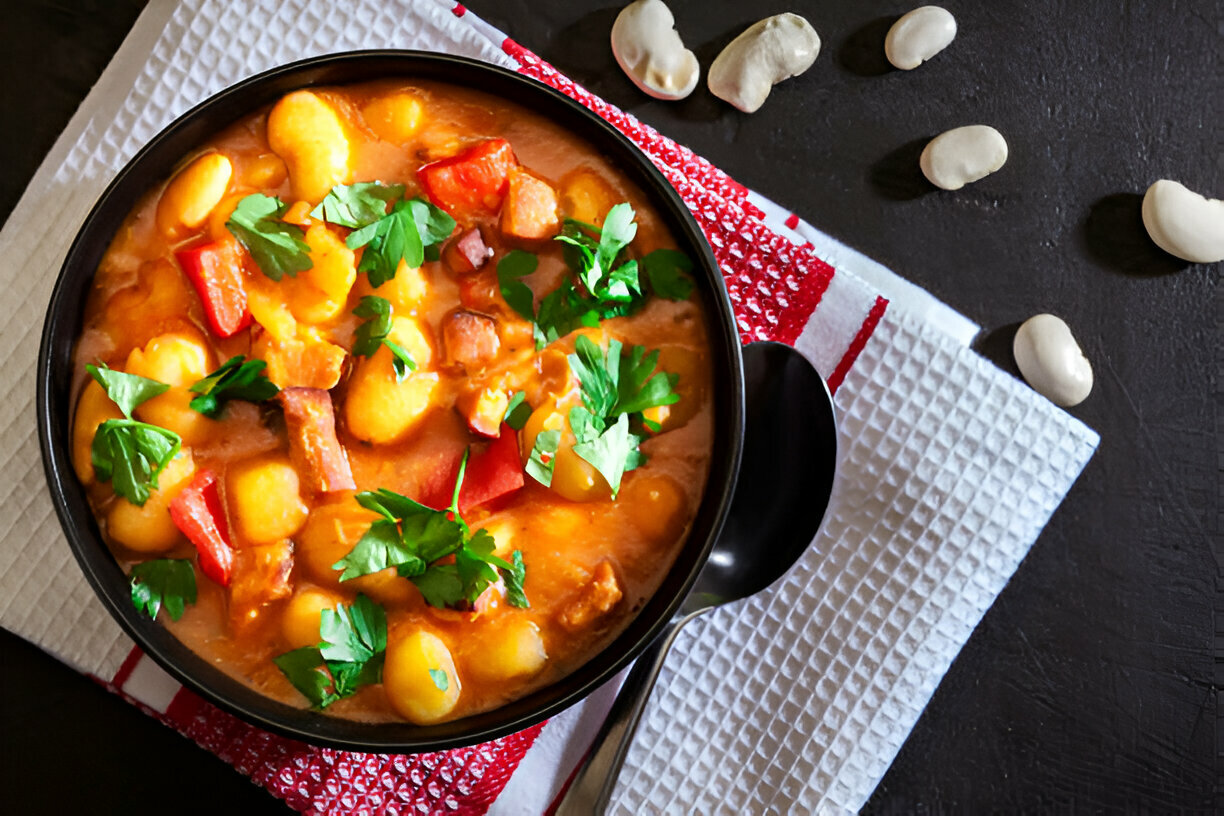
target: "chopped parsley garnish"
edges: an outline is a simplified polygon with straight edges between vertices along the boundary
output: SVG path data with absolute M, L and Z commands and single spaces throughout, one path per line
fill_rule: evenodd
M 241 199 L 226 223 L 227 228 L 247 250 L 265 275 L 278 282 L 286 274 L 294 278 L 298 272 L 312 268 L 313 264 L 309 256 L 309 246 L 305 243 L 303 230 L 298 226 L 279 220 L 289 207 L 277 198 L 256 193 Z
M 467 462 L 466 451 L 461 462 L 450 506 L 443 510 L 435 510 L 386 488 L 358 493 L 355 498 L 364 507 L 380 515 L 348 554 L 332 567 L 341 571 L 340 581 L 345 581 L 392 567 L 415 584 L 429 604 L 437 608 L 469 606 L 500 576 L 507 586 L 507 600 L 514 605 L 527 605 L 522 586 L 525 571 L 520 556 L 510 563 L 494 554 L 495 541 L 484 528 L 472 532 L 459 513 L 458 502 Z
M 560 443 L 561 434 L 560 430 L 546 430 L 538 433 L 536 437 L 525 468 L 526 473 L 545 486 L 550 486 L 555 466 L 555 456 Z
M 142 403 L 165 392 L 170 388 L 168 384 L 135 375 L 113 370 L 104 364 L 99 366 L 87 365 L 86 369 L 93 379 L 106 391 L 107 395 L 120 409 L 126 417 L 131 418 L 132 412 Z
M 372 295 L 363 297 L 357 307 L 353 309 L 353 314 L 366 320 L 356 331 L 353 348 L 353 354 L 369 357 L 373 355 L 381 345 L 385 345 L 392 354 L 392 362 L 397 382 L 401 382 L 410 371 L 415 371 L 417 366 L 415 361 L 409 352 L 388 338 L 392 327 L 392 304 L 386 299 Z
M 535 321 L 533 292 L 520 279 L 535 272 L 538 265 L 537 255 L 521 250 L 515 249 L 507 253 L 497 264 L 497 272 L 500 291 L 507 304 L 519 315 L 530 321 Z
M 139 563 L 132 567 L 129 577 L 132 601 L 136 609 L 155 619 L 161 609 L 165 608 L 171 619 L 178 621 L 184 613 L 186 603 L 195 604 L 197 594 L 194 569 L 189 559 L 158 559 Z
M 676 374 L 657 371 L 659 350 L 647 352 L 643 346 L 633 346 L 625 356 L 620 341 L 611 340 L 605 353 L 585 335 L 580 335 L 575 344 L 575 353 L 569 355 L 570 368 L 578 376 L 584 405 L 571 408 L 568 418 L 575 437 L 574 452 L 597 469 L 610 485 L 614 499 L 618 492 L 623 474 L 644 464 L 646 460 L 639 447 L 643 437 L 633 430 L 634 421 L 643 422 L 642 412 L 649 408 L 673 404 L 680 399 L 674 389 L 680 377 Z
M 522 430 L 530 416 L 533 408 L 526 402 L 526 394 L 522 391 L 518 391 L 511 396 L 504 415 L 503 421 L 516 431 Z
M 381 682 L 387 642 L 387 624 L 384 610 L 365 595 L 359 594 L 350 606 L 338 605 L 335 610 L 323 609 L 320 615 L 320 643 L 316 646 L 296 649 L 272 659 L 294 686 L 317 708 L 324 708 L 340 699 L 351 696 L 363 686 Z
M 86 370 L 103 388 L 124 414 L 125 419 L 108 419 L 98 426 L 91 447 L 91 458 L 96 477 L 103 482 L 110 481 L 115 493 L 142 507 L 148 500 L 151 490 L 158 488 L 158 476 L 181 449 L 181 437 L 172 431 L 132 419 L 132 411 L 142 403 L 168 390 L 169 385 L 149 379 L 112 370 L 103 364 L 99 367 L 87 365 Z
M 449 675 L 445 670 L 432 668 L 428 670 L 431 679 L 435 686 L 439 691 L 446 692 L 449 688 Z
M 209 418 L 217 419 L 227 401 L 235 399 L 256 402 L 268 400 L 276 396 L 280 389 L 268 379 L 265 371 L 266 363 L 261 360 L 246 360 L 243 355 L 236 355 L 225 362 L 216 370 L 190 386 L 189 391 L 200 395 L 190 400 L 189 407 Z
M 360 229 L 376 222 L 387 214 L 387 205 L 401 198 L 405 190 L 404 184 L 385 185 L 379 182 L 369 182 L 350 185 L 338 185 L 332 188 L 322 202 L 310 213 L 311 217 L 353 229 Z
M 643 306 L 649 291 L 666 299 L 685 300 L 691 295 L 693 283 L 688 275 L 692 268 L 691 260 L 679 250 L 657 249 L 640 259 L 624 259 L 624 252 L 637 235 L 634 209 L 626 201 L 612 207 L 605 216 L 602 228 L 573 219 L 566 219 L 556 240 L 565 243 L 565 257 L 574 277 L 566 278 L 559 287 L 541 298 L 538 309 L 534 307 L 533 293 L 520 279 L 535 271 L 538 262 L 535 255 L 521 250 L 512 250 L 497 264 L 499 287 L 504 299 L 517 314 L 533 322 L 537 350 L 581 327 L 597 327 L 600 320 L 632 314 Z
M 401 260 L 410 268 L 419 267 L 428 255 L 436 258 L 436 247 L 454 231 L 456 223 L 451 216 L 422 198 L 397 201 L 388 213 L 352 232 L 345 241 L 349 249 L 364 248 L 358 271 L 367 273 L 371 285 L 376 288 L 394 277 Z
M 687 255 L 677 250 L 662 248 L 653 251 L 641 258 L 639 265 L 644 271 L 650 287 L 656 295 L 672 300 L 687 300 L 693 291 L 693 283 L 688 274 L 692 269 L 692 261 Z

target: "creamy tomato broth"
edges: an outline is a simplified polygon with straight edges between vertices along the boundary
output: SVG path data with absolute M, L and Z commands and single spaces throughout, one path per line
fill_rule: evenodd
M 348 718 L 433 723 L 490 709 L 563 677 L 609 643 L 657 588 L 685 540 L 707 479 L 713 423 L 707 330 L 684 256 L 641 192 L 590 146 L 532 112 L 473 91 L 427 82 L 389 81 L 295 92 L 219 133 L 134 208 L 97 269 L 76 356 L 81 381 L 73 432 L 73 460 L 109 546 L 131 576 L 133 601 L 199 654 L 272 698 Z

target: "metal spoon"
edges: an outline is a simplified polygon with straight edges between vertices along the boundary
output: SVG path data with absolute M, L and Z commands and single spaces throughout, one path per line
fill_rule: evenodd
M 780 343 L 755 343 L 744 348 L 746 411 L 746 434 L 741 468 L 730 510 L 721 534 L 686 600 L 666 627 L 634 664 L 587 756 L 556 811 L 557 816 L 589 816 L 605 811 L 637 726 L 668 651 L 684 624 L 710 609 L 751 596 L 778 580 L 803 555 L 819 528 L 831 495 L 836 465 L 837 434 L 831 396 L 823 380 L 800 353 Z

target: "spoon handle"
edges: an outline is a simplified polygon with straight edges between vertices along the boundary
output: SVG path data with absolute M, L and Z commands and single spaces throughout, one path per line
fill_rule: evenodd
M 590 816 L 603 813 L 606 809 L 636 729 L 668 652 L 682 626 L 694 616 L 681 615 L 674 618 L 638 658 L 626 678 L 599 732 L 555 812 L 556 816 Z

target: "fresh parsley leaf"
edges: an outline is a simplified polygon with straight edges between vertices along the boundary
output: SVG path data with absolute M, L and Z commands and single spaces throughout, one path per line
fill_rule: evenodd
M 449 687 L 449 674 L 444 670 L 432 668 L 428 670 L 432 681 L 439 691 L 446 692 Z
M 410 498 L 384 488 L 380 488 L 375 491 L 367 491 L 357 494 L 355 498 L 361 506 L 374 512 L 378 513 L 388 520 L 394 521 L 416 515 L 428 515 L 437 511 Z
M 426 572 L 412 580 L 428 604 L 436 608 L 446 608 L 457 605 L 465 596 L 462 583 L 454 564 L 433 565 Z
M 584 405 L 570 409 L 568 420 L 575 437 L 574 452 L 597 469 L 609 484 L 614 499 L 618 493 L 623 474 L 644 464 L 646 460 L 639 447 L 643 438 L 632 430 L 646 425 L 642 412 L 648 408 L 676 403 L 680 396 L 673 391 L 679 375 L 656 371 L 659 355 L 658 350 L 648 352 L 643 346 L 633 346 L 625 356 L 621 342 L 611 339 L 605 352 L 584 334 L 575 340 L 575 352 L 569 356 L 570 367 L 579 380 Z
M 612 277 L 617 256 L 636 236 L 637 228 L 634 210 L 626 201 L 612 207 L 605 216 L 603 227 L 599 228 L 571 219 L 566 219 L 556 240 L 569 244 L 575 250 L 568 255 L 571 265 L 589 294 L 600 300 L 607 299 L 609 281 Z
M 411 354 L 401 346 L 388 338 L 392 327 L 392 304 L 387 300 L 377 296 L 364 296 L 357 307 L 353 309 L 353 314 L 368 319 L 356 330 L 353 348 L 353 354 L 369 357 L 373 355 L 381 345 L 385 345 L 392 354 L 392 363 L 397 382 L 402 382 L 409 372 L 416 370 L 417 366 Z
M 443 210 L 435 206 L 423 198 L 418 197 L 408 201 L 418 232 L 426 249 L 436 247 L 446 240 L 453 232 L 458 223 Z
M 136 609 L 155 619 L 163 606 L 173 621 L 182 618 L 187 603 L 194 604 L 197 596 L 194 567 L 189 559 L 156 559 L 135 564 L 130 572 L 131 598 Z
M 392 355 L 392 363 L 397 383 L 403 381 L 409 373 L 416 370 L 417 366 L 414 359 L 406 349 L 389 339 L 384 338 L 383 343 L 390 351 Z
M 639 265 L 644 270 L 651 289 L 657 296 L 676 301 L 689 299 L 693 289 L 693 283 L 688 274 L 692 269 L 692 262 L 686 254 L 677 250 L 661 248 L 653 251 L 641 258 Z
M 355 332 L 352 354 L 371 357 L 389 334 L 391 327 L 392 306 L 389 300 L 377 296 L 363 296 L 357 307 L 352 310 L 353 315 L 366 319 Z
M 405 189 L 403 184 L 383 184 L 379 182 L 364 182 L 351 185 L 339 185 L 332 187 L 325 198 L 310 214 L 313 218 L 325 220 L 330 223 L 354 229 L 358 229 L 373 223 L 386 215 L 388 204 L 401 198 Z
M 616 421 L 594 437 L 589 436 L 584 440 L 580 437 L 573 447 L 574 453 L 597 469 L 605 479 L 611 488 L 613 499 L 617 496 L 624 472 L 629 469 L 629 463 L 642 439 L 629 431 L 629 420 L 627 415 L 621 414 Z
M 386 615 L 383 609 L 365 595 L 359 594 L 350 605 L 338 605 L 335 610 L 323 609 L 320 615 L 320 642 L 317 646 L 300 648 L 276 657 L 273 661 L 300 692 L 317 708 L 323 708 L 340 699 L 351 696 L 363 686 L 381 682 L 387 639 Z
M 612 416 L 618 398 L 618 379 L 620 371 L 619 363 L 622 345 L 618 340 L 610 340 L 606 353 L 586 335 L 579 335 L 575 343 L 575 353 L 568 356 L 570 368 L 578 377 L 585 406 L 596 417 Z
M 350 606 L 338 605 L 335 610 L 327 609 L 322 610 L 320 620 L 320 652 L 323 658 L 330 663 L 368 663 L 386 649 L 387 629 L 385 613 L 376 603 L 363 594 L 359 594 Z
M 533 408 L 526 402 L 526 395 L 524 391 L 519 391 L 512 395 L 503 418 L 503 422 L 507 423 L 516 431 L 522 430 L 530 416 Z
M 558 288 L 542 297 L 534 313 L 531 291 L 518 279 L 534 270 L 534 255 L 510 252 L 498 265 L 499 283 L 503 298 L 521 316 L 532 320 L 537 350 L 581 327 L 598 327 L 599 321 L 632 314 L 644 305 L 647 293 L 646 280 L 655 294 L 672 299 L 684 299 L 691 293 L 692 283 L 684 273 L 691 270 L 691 262 L 684 254 L 674 250 L 656 250 L 639 261 L 632 259 L 617 262 L 638 233 L 634 210 L 626 201 L 611 208 L 605 217 L 602 228 L 573 219 L 566 219 L 556 240 L 565 244 L 565 258 L 573 273 L 573 279 L 567 277 Z
M 674 373 L 656 372 L 659 355 L 658 349 L 647 353 L 643 346 L 633 346 L 628 357 L 621 357 L 619 361 L 620 370 L 617 380 L 617 396 L 614 410 L 615 414 L 637 414 L 649 408 L 674 404 L 681 398 L 674 390 L 680 376 Z M 609 365 L 611 362 L 611 353 L 609 353 Z
M 256 193 L 241 199 L 226 223 L 227 228 L 247 250 L 265 275 L 278 282 L 285 275 L 295 277 L 298 272 L 310 269 L 313 265 L 308 253 L 311 248 L 304 242 L 304 232 L 300 227 L 278 220 L 289 207 L 276 198 Z
M 545 486 L 550 486 L 555 466 L 555 455 L 560 443 L 561 434 L 560 430 L 546 430 L 538 433 L 536 437 L 525 468 L 527 474 Z
M 130 419 L 111 419 L 104 422 L 97 428 L 91 447 L 91 460 L 98 481 L 110 481 L 115 492 L 137 506 L 144 506 L 152 490 L 158 488 L 158 476 L 181 449 L 181 439 L 178 434 L 160 427 Z
M 400 261 L 413 268 L 419 267 L 425 259 L 425 248 L 439 243 L 447 238 L 456 226 L 453 218 L 423 199 L 399 200 L 386 215 L 350 234 L 345 242 L 349 249 L 365 248 L 357 271 L 366 272 L 372 286 L 377 287 L 394 277 Z
M 507 253 L 497 264 L 497 272 L 500 291 L 507 304 L 526 320 L 535 321 L 534 296 L 530 288 L 521 282 L 521 278 L 534 273 L 538 266 L 538 257 L 532 253 L 515 249 Z
M 217 369 L 191 386 L 188 391 L 201 395 L 190 400 L 189 407 L 209 418 L 216 419 L 227 401 L 235 399 L 256 402 L 266 401 L 276 396 L 280 389 L 268 379 L 265 371 L 266 363 L 261 360 L 246 360 L 243 355 L 236 355 L 225 362 Z
M 507 602 L 512 606 L 519 608 L 529 608 L 530 605 L 524 591 L 524 586 L 526 570 L 522 555 L 518 549 L 512 552 L 511 563 L 509 567 L 501 567 L 499 571 L 505 585 Z
M 558 288 L 541 299 L 533 330 L 538 350 L 580 327 L 596 328 L 602 315 L 591 300 L 581 295 L 568 278 Z
M 341 698 L 331 691 L 332 678 L 325 669 L 323 659 L 318 647 L 301 647 L 273 658 L 274 663 L 297 690 L 303 694 L 314 708 L 322 709 Z
M 168 390 L 171 386 L 154 380 L 113 370 L 103 363 L 99 366 L 86 365 L 87 372 L 104 389 L 108 396 L 120 409 L 128 419 L 132 419 L 132 412 L 142 403 Z
M 516 566 L 494 555 L 495 541 L 488 531 L 480 529 L 472 533 L 458 511 L 458 500 L 468 459 L 466 452 L 459 468 L 450 506 L 444 510 L 435 510 L 385 488 L 360 493 L 355 496 L 361 505 L 380 515 L 349 553 L 332 567 L 343 570 L 342 581 L 394 567 L 417 586 L 427 603 L 438 608 L 469 606 L 499 577 L 499 569 L 514 570 Z M 441 563 L 452 555 L 454 560 Z

